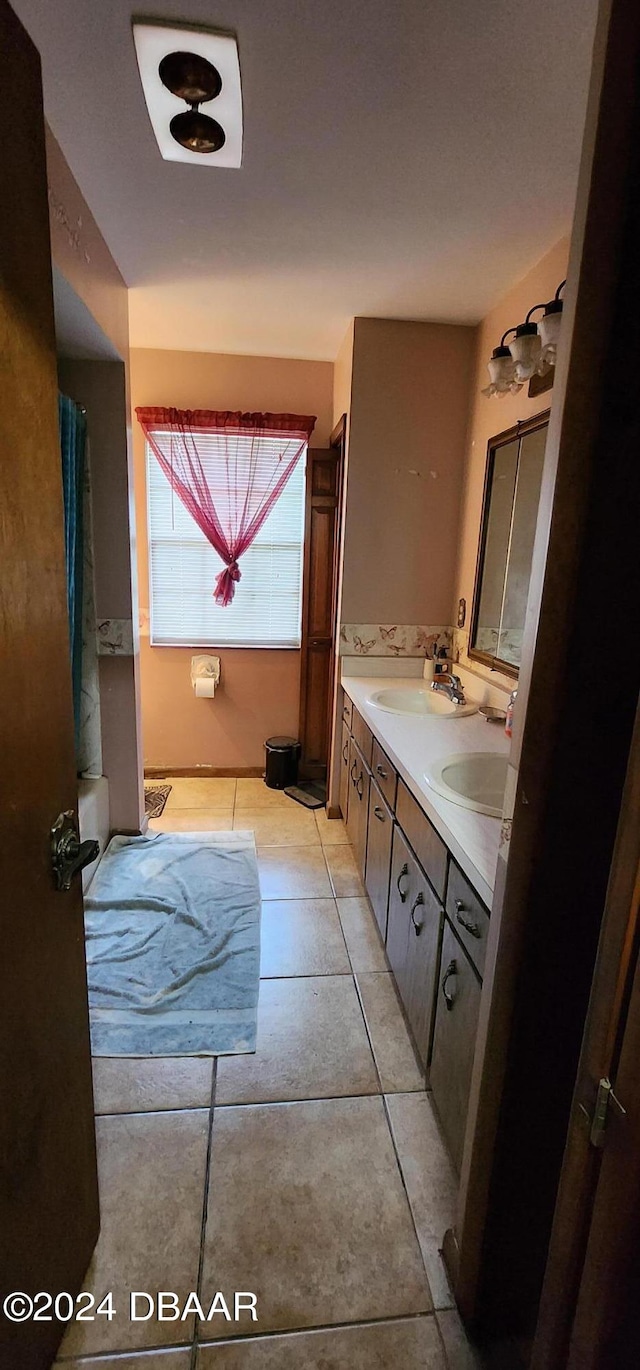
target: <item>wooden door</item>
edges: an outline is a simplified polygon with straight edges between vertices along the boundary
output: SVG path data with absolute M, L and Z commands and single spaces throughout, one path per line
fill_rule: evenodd
M 301 773 L 304 777 L 325 780 L 329 749 L 330 713 L 336 626 L 337 598 L 338 525 L 342 463 L 340 449 L 309 449 L 307 454 L 306 495 L 300 706 Z
M 349 795 L 350 784 L 349 773 L 349 754 L 350 736 L 348 726 L 343 722 L 342 729 L 340 769 L 340 778 L 339 799 L 342 818 L 346 824 L 348 817 Z
M 377 785 L 372 778 L 370 786 L 366 863 L 366 887 L 383 940 L 386 936 L 393 827 L 393 816 Z
M 470 962 L 447 921 L 445 920 L 439 978 L 439 987 L 430 1077 L 430 1084 L 439 1118 L 455 1165 L 459 1169 L 461 1164 L 481 993 L 481 986 Z
M 0 1287 L 3 1296 L 15 1290 L 33 1298 L 39 1291 L 76 1293 L 81 1286 L 99 1227 L 81 884 L 78 878 L 66 894 L 53 887 L 49 832 L 59 812 L 77 808 L 64 555 L 63 514 L 43 112 L 39 60 L 32 43 L 5 0 L 0 0 L 0 139 L 4 154 L 0 213 L 2 401 L 0 408 L 0 610 L 3 662 L 0 678 L 1 899 L 0 1212 Z M 51 1364 L 64 1327 L 55 1321 L 13 1323 L 0 1315 L 0 1364 L 12 1370 L 42 1370 Z
M 576 1082 L 532 1358 L 532 1370 L 599 1370 L 640 1363 L 640 1304 L 638 1297 L 640 1242 L 640 1080 L 637 1064 L 640 1053 L 640 976 L 638 954 L 640 941 L 640 708 L 637 714 L 578 1073 Z M 610 1080 L 625 1113 L 611 1103 L 603 1124 L 594 1131 L 595 1104 L 601 1080 Z

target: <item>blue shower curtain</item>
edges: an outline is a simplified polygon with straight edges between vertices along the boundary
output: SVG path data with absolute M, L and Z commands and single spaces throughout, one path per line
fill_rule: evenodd
M 59 416 L 64 502 L 65 544 L 68 612 L 69 616 L 76 752 L 79 744 L 82 667 L 83 570 L 84 558 L 84 531 L 83 522 L 86 431 L 85 412 L 73 401 L 60 393 L 59 398 Z

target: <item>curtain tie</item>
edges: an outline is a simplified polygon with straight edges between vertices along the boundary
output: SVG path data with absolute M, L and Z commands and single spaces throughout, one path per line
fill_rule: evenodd
M 233 559 L 216 577 L 215 584 L 214 597 L 216 604 L 226 607 L 233 600 L 235 592 L 235 585 L 241 578 L 241 573 L 237 561 Z

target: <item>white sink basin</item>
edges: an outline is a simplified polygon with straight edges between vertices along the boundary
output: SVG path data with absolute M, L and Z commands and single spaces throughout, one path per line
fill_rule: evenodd
M 373 706 L 387 712 L 404 715 L 435 716 L 443 718 L 466 716 L 477 712 L 477 705 L 470 702 L 463 705 L 454 703 L 441 691 L 435 691 L 427 687 L 410 687 L 387 688 L 373 694 L 368 701 Z
M 459 806 L 495 817 L 502 817 L 507 771 L 507 756 L 499 753 L 468 752 L 450 755 L 433 764 L 425 774 L 425 780 L 435 792 Z

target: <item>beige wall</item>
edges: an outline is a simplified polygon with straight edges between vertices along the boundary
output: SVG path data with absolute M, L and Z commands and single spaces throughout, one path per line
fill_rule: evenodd
M 449 611 L 450 622 L 456 623 L 458 599 L 464 597 L 467 603 L 467 617 L 464 634 L 458 636 L 462 663 L 467 664 L 466 649 L 472 610 L 477 555 L 480 531 L 487 447 L 489 440 L 499 433 L 549 408 L 553 398 L 552 390 L 535 399 L 528 399 L 526 386 L 518 395 L 488 399 L 479 392 L 488 384 L 487 361 L 506 329 L 523 321 L 528 310 L 535 304 L 551 299 L 567 271 L 569 241 L 566 237 L 554 246 L 483 321 L 479 328 L 472 386 L 472 406 L 466 456 L 454 599 Z M 471 662 L 472 669 L 494 683 L 513 688 L 513 680 L 489 671 L 477 662 Z
M 138 575 L 140 596 L 142 717 L 144 764 L 150 768 L 194 768 L 205 765 L 223 769 L 261 768 L 264 761 L 264 740 L 277 733 L 298 735 L 300 653 L 296 651 L 221 649 L 222 684 L 213 701 L 195 698 L 190 681 L 191 648 L 150 647 L 148 621 L 149 599 L 144 438 L 136 422 L 133 441 L 138 541 Z M 131 356 L 132 406 L 145 405 L 308 413 L 318 415 L 312 444 L 326 446 L 332 428 L 333 368 L 330 363 L 254 357 L 132 349 Z
M 451 620 L 459 510 L 475 332 L 471 327 L 360 318 L 355 320 L 348 462 L 341 622 L 447 625 Z

